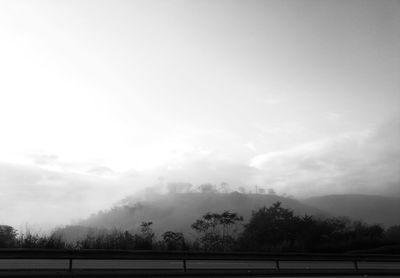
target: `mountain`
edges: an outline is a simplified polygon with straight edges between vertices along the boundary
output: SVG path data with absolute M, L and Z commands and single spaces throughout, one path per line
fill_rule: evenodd
M 372 195 L 350 194 L 345 194 L 341 195 L 331 195 L 316 197 L 312 197 L 302 200 L 303 203 L 329 213 L 333 216 L 346 216 L 354 220 L 361 220 L 370 224 L 381 224 L 386 227 L 400 224 L 400 198 L 396 197 L 388 197 Z
M 235 212 L 244 217 L 243 224 L 248 222 L 252 212 L 265 206 L 269 207 L 276 202 L 281 202 L 283 207 L 293 210 L 296 215 L 302 215 L 306 214 L 321 217 L 345 216 L 353 220 L 361 220 L 370 224 L 381 224 L 385 227 L 400 224 L 400 198 L 393 198 L 369 195 L 332 195 L 308 198 L 300 201 L 272 194 L 245 194 L 236 192 L 230 193 L 190 193 L 151 194 L 142 200 L 133 196 L 126 198 L 113 208 L 96 213 L 74 225 L 59 229 L 56 233 L 61 233 L 66 240 L 77 240 L 92 232 L 99 232 L 99 229 L 111 229 L 115 228 L 137 232 L 142 222 L 153 221 L 152 227 L 157 236 L 167 231 L 183 232 L 188 238 L 196 235 L 190 225 L 207 212 L 221 213 L 226 210 Z
M 153 195 L 145 200 L 139 201 L 132 197 L 125 199 L 124 203 L 109 210 L 100 212 L 91 216 L 77 224 L 83 229 L 86 227 L 91 227 L 111 229 L 114 228 L 126 230 L 138 230 L 142 221 L 153 221 L 153 229 L 158 236 L 169 230 L 182 232 L 189 236 L 194 234 L 190 225 L 207 212 L 213 212 L 220 213 L 226 210 L 235 212 L 244 217 L 243 223 L 247 223 L 253 211 L 265 206 L 270 206 L 276 202 L 281 202 L 283 207 L 289 208 L 293 210 L 295 214 L 302 215 L 306 214 L 323 215 L 322 211 L 301 203 L 293 199 L 283 197 L 271 194 L 267 195 L 263 194 L 245 194 L 234 192 L 229 194 L 217 193 L 199 193 L 159 194 Z M 63 230 L 68 233 L 68 230 L 77 232 L 76 228 L 67 227 Z

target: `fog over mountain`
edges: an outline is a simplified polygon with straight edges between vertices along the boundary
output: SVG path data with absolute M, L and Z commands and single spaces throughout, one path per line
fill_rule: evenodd
M 200 159 L 193 158 L 179 166 L 163 167 L 145 171 L 125 171 L 117 172 L 107 167 L 92 167 L 86 173 L 70 170 L 60 170 L 62 163 L 55 158 L 44 162 L 41 156 L 34 159 L 42 159 L 39 164 L 45 163 L 47 170 L 40 165 L 24 166 L 14 164 L 0 163 L 1 183 L 9 185 L 1 191 L 2 205 L 8 209 L 0 212 L 0 220 L 16 225 L 44 223 L 61 225 L 85 217 L 97 211 L 110 208 L 121 199 L 133 194 L 143 195 L 146 187 L 155 193 L 165 193 L 168 182 L 181 181 L 189 181 L 195 184 L 210 183 L 219 184 L 224 181 L 235 188 L 242 187 L 254 192 L 255 186 L 266 189 L 273 188 L 277 193 L 291 195 L 297 198 L 334 194 L 370 194 L 400 197 L 400 151 L 399 147 L 400 137 L 399 121 L 392 121 L 362 134 L 351 134 L 279 152 L 256 155 L 247 163 L 236 163 L 204 157 Z M 56 213 L 42 214 L 43 209 L 49 210 Z M 24 215 L 24 220 L 20 221 L 20 215 Z
M 301 201 L 306 204 L 327 212 L 332 216 L 346 216 L 352 219 L 365 221 L 371 224 L 378 224 L 386 226 L 396 225 L 400 222 L 400 218 L 398 212 L 400 209 L 400 197 L 387 197 L 370 195 L 354 194 L 347 194 L 345 195 L 331 195 L 316 197 L 311 197 Z
M 87 218 L 77 222 L 73 225 L 64 226 L 57 230 L 57 234 L 61 235 L 65 240 L 72 241 L 83 239 L 86 235 L 98 230 L 111 230 L 115 229 L 125 231 L 138 232 L 142 222 L 152 222 L 152 228 L 158 238 L 166 231 L 182 232 L 187 238 L 196 238 L 196 232 L 190 227 L 193 223 L 207 213 L 221 213 L 225 211 L 234 212 L 243 217 L 243 222 L 236 227 L 240 232 L 244 224 L 249 223 L 252 213 L 264 207 L 269 207 L 279 201 L 283 207 L 294 211 L 295 215 L 302 216 L 308 215 L 318 219 L 325 219 L 331 217 L 346 218 L 352 221 L 360 221 L 371 225 L 378 224 L 385 228 L 399 224 L 400 219 L 398 215 L 400 208 L 400 198 L 368 195 L 332 195 L 316 197 L 299 200 L 274 194 L 241 193 L 237 191 L 226 193 L 216 192 L 212 185 L 203 186 L 204 192 L 187 192 L 187 190 L 197 190 L 188 184 L 176 183 L 175 188 L 185 191 L 180 193 L 156 194 L 150 191 L 147 198 L 139 198 L 132 196 L 126 198 L 113 208 L 101 210 Z
M 168 184 L 177 182 L 190 183 L 195 187 L 204 184 L 229 184 L 233 191 L 256 193 L 255 189 L 272 189 L 278 194 L 301 200 L 316 196 L 358 194 L 400 198 L 400 6 L 398 1 L 385 0 L 375 1 L 254 0 L 244 1 L 149 0 L 127 1 L 96 0 L 68 1 L 21 0 L 0 2 L 0 155 L 0 223 L 19 227 L 29 226 L 47 230 L 55 226 L 78 222 L 101 210 L 110 209 L 129 196 L 147 203 L 168 192 Z M 315 209 L 339 214 L 353 211 L 355 218 L 364 214 L 357 212 L 369 198 L 353 199 L 359 206 L 334 212 L 334 205 L 345 200 L 338 197 L 327 197 L 327 203 L 313 199 Z M 369 208 L 372 219 L 379 221 L 380 214 L 373 215 L 374 206 Z M 246 197 L 236 205 L 249 208 Z
M 113 229 L 115 228 L 123 230 L 138 231 L 141 223 L 150 221 L 153 222 L 152 228 L 158 236 L 167 231 L 177 231 L 193 237 L 195 233 L 191 228 L 191 225 L 204 214 L 208 212 L 214 212 L 221 213 L 226 210 L 235 212 L 244 217 L 245 223 L 249 220 L 252 211 L 261 208 L 265 206 L 269 206 L 278 201 L 282 202 L 284 206 L 292 208 L 299 215 L 305 214 L 322 215 L 321 211 L 291 199 L 274 195 L 246 194 L 237 192 L 231 193 L 213 193 L 188 193 L 155 195 L 145 200 L 138 200 L 134 197 L 126 198 L 120 205 L 110 209 L 100 211 L 83 220 L 76 223 L 79 226 L 96 228 L 101 229 Z M 72 229 L 68 227 L 64 230 L 67 238 L 74 238 L 76 232 Z

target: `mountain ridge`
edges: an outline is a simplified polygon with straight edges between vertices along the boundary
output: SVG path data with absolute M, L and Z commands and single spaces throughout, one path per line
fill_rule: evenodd
M 327 212 L 333 216 L 346 216 L 354 220 L 360 220 L 372 224 L 379 224 L 386 226 L 396 225 L 400 224 L 400 197 L 390 197 L 378 195 L 356 194 L 329 194 L 331 195 L 315 196 L 300 200 L 304 203 Z
M 221 213 L 228 210 L 244 217 L 243 225 L 248 222 L 253 212 L 263 207 L 268 207 L 277 202 L 281 203 L 283 207 L 291 209 L 297 215 L 312 215 L 316 217 L 347 217 L 353 220 L 359 220 L 371 224 L 381 224 L 385 227 L 392 225 L 400 224 L 400 220 L 397 214 L 400 209 L 400 198 L 391 198 L 375 195 L 350 194 L 317 196 L 299 200 L 272 194 L 247 194 L 236 192 L 230 193 L 184 193 L 154 194 L 142 199 L 135 196 L 125 198 L 119 205 L 105 211 L 101 211 L 77 223 L 76 227 L 71 226 L 59 229 L 68 238 L 75 238 L 73 234 L 83 235 L 92 228 L 101 229 L 117 229 L 138 232 L 142 222 L 153 222 L 152 228 L 157 236 L 167 231 L 181 232 L 190 238 L 196 235 L 190 225 L 207 212 Z

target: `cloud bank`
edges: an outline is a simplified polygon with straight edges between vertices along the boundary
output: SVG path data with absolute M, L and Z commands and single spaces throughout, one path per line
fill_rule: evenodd
M 330 194 L 335 193 L 357 193 L 389 195 L 393 194 L 400 195 L 400 148 L 398 142 L 400 142 L 400 120 L 393 120 L 375 128 L 361 132 L 345 134 L 337 137 L 309 143 L 290 149 L 258 155 L 251 159 L 250 165 L 260 170 L 260 181 L 298 196 Z
M 278 193 L 301 197 L 326 194 L 353 193 L 391 195 L 400 196 L 400 120 L 393 120 L 382 125 L 360 132 L 347 133 L 339 136 L 311 142 L 287 149 L 266 153 L 250 154 L 246 160 L 243 156 L 236 159 L 222 156 L 217 152 L 202 152 L 198 154 L 194 151 L 182 156 L 178 160 L 150 170 L 133 170 L 117 172 L 105 165 L 93 163 L 73 165 L 62 161 L 57 155 L 50 154 L 29 156 L 32 162 L 30 166 L 0 162 L 0 222 L 16 225 L 31 224 L 64 224 L 76 219 L 83 218 L 99 210 L 108 208 L 128 195 L 135 195 L 146 187 L 151 187 L 156 190 L 163 191 L 169 182 L 189 182 L 195 185 L 206 183 L 219 184 L 226 181 L 234 190 L 243 185 L 250 191 L 254 191 L 255 186 L 267 189 L 272 188 Z M 242 148 L 249 149 L 243 144 Z

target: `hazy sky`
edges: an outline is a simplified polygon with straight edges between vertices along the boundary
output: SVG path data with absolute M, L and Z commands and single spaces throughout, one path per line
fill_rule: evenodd
M 204 0 L 88 1 L 2 1 L 0 8 L 0 223 L 62 223 L 108 206 L 139 188 L 163 182 L 184 181 L 196 183 L 226 181 L 234 185 L 260 186 L 299 196 L 346 192 L 400 195 L 400 17 L 400 1 L 305 1 Z

